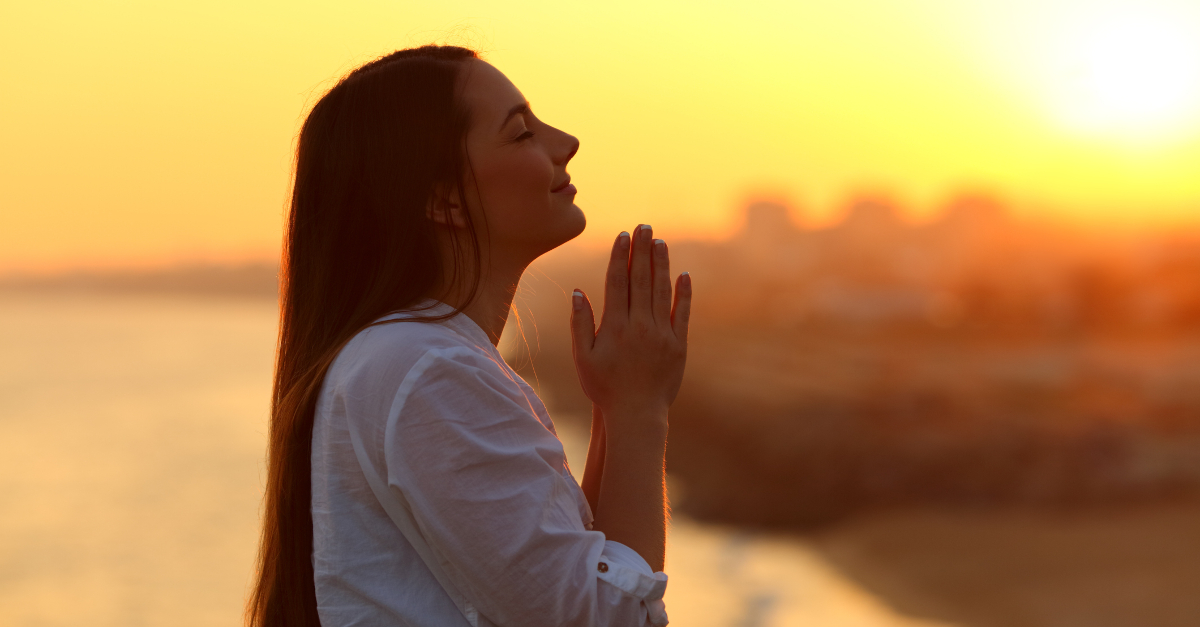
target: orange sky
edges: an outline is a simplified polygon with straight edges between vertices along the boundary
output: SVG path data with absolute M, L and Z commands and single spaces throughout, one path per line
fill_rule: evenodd
M 309 103 L 341 73 L 394 48 L 437 40 L 476 45 L 524 91 L 541 118 L 580 137 L 583 147 L 569 169 L 589 218 L 588 241 L 607 241 L 615 231 L 646 221 L 667 237 L 716 236 L 735 222 L 734 211 L 746 195 L 760 189 L 792 197 L 810 224 L 831 220 L 848 192 L 865 188 L 890 191 L 918 216 L 930 214 L 947 195 L 961 188 L 993 189 L 1022 210 L 1116 225 L 1179 223 L 1200 214 L 1200 49 L 1200 7 L 1186 0 L 1129 2 L 1062 0 L 840 0 L 836 2 L 385 2 L 9 2 L 0 8 L 0 192 L 0 272 L 276 257 L 295 132 Z

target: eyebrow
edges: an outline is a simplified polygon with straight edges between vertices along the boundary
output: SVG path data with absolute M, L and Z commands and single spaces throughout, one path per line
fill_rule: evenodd
M 508 112 L 504 118 L 500 126 L 501 131 L 511 118 L 517 115 L 529 112 L 529 104 L 527 100 L 526 102 L 513 106 Z

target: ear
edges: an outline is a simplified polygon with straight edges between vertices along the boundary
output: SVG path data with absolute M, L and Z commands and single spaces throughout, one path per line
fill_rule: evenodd
M 426 209 L 426 217 L 437 224 L 453 228 L 467 228 L 467 221 L 463 205 L 461 201 L 457 187 L 438 184 L 430 196 Z

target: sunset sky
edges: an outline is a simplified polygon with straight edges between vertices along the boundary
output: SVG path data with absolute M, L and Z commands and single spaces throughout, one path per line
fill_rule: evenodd
M 1025 214 L 1123 227 L 1188 223 L 1200 218 L 1200 4 L 1194 1 L 974 0 L 705 1 L 507 2 L 258 2 L 221 0 L 158 2 L 51 2 L 4 2 L 0 14 L 0 272 L 276 258 L 296 130 L 311 103 L 344 72 L 395 48 L 437 41 L 475 46 L 522 89 L 540 118 L 581 138 L 581 150 L 569 168 L 590 224 L 584 240 L 605 243 L 618 231 L 646 221 L 667 237 L 718 237 L 736 223 L 736 210 L 747 197 L 762 193 L 790 198 L 808 224 L 828 223 L 856 189 L 889 192 L 918 220 L 959 190 L 991 190 Z

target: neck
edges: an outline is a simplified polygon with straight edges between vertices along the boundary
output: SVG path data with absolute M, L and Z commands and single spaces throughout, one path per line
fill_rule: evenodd
M 483 269 L 484 275 L 480 281 L 478 293 L 464 308 L 463 304 L 467 301 L 466 294 L 456 290 L 455 296 L 446 296 L 440 300 L 460 310 L 486 333 L 493 345 L 498 345 L 509 315 L 513 299 L 519 282 L 527 264 L 494 264 Z

